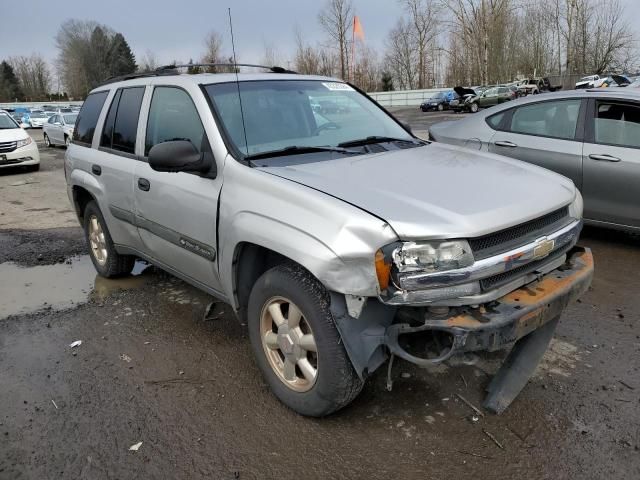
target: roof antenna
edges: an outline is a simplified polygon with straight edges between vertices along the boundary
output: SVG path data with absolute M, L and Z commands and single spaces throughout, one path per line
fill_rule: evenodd
M 242 102 L 239 82 L 238 75 L 238 68 L 235 49 L 233 30 L 231 14 L 231 10 L 228 6 L 228 11 L 230 30 L 232 46 L 234 69 L 236 77 L 236 83 L 238 95 L 240 109 L 245 142 L 246 152 L 248 156 L 249 154 L 247 137 Z

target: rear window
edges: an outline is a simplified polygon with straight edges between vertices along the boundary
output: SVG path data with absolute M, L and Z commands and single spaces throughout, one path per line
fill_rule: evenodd
M 103 131 L 100 145 L 115 150 L 131 154 L 135 154 L 135 147 L 139 114 L 144 93 L 144 87 L 129 88 L 121 89 L 115 95 L 109 110 Z
M 107 91 L 101 91 L 89 95 L 85 101 L 78 116 L 72 139 L 75 143 L 82 144 L 86 146 L 90 146 L 92 142 L 98 119 L 108 93 Z

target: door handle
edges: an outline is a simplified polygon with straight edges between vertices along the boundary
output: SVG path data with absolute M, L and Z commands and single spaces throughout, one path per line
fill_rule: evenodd
M 593 160 L 612 162 L 620 162 L 621 160 L 620 158 L 605 154 L 591 154 L 590 153 L 589 158 Z
M 150 189 L 150 181 L 144 178 L 139 178 L 137 184 L 138 182 L 138 188 L 143 191 L 149 191 Z
M 92 165 L 91 170 L 94 175 L 99 176 L 101 175 L 101 167 L 98 165 Z
M 517 147 L 517 145 L 509 141 L 497 141 L 493 143 L 497 146 L 513 148 L 516 147 Z

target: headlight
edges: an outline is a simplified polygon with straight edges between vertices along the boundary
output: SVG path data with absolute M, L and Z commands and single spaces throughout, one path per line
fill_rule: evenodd
M 392 258 L 394 263 L 400 273 L 421 271 L 426 273 L 450 270 L 461 268 L 474 264 L 474 258 L 467 240 L 457 240 L 455 241 L 411 242 L 406 242 L 392 251 Z
M 581 194 L 577 188 L 576 191 L 576 195 L 573 202 L 569 207 L 569 213 L 572 218 L 581 219 L 583 214 L 583 200 Z
M 16 148 L 20 148 L 28 145 L 32 143 L 32 139 L 31 137 L 27 137 L 27 138 L 20 140 L 17 141 L 17 143 Z

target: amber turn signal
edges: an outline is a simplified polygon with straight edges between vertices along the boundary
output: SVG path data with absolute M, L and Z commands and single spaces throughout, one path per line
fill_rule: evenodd
M 381 250 L 378 250 L 375 255 L 375 267 L 377 276 L 381 291 L 386 290 L 389 284 L 391 272 L 391 262 L 386 260 L 385 256 Z

